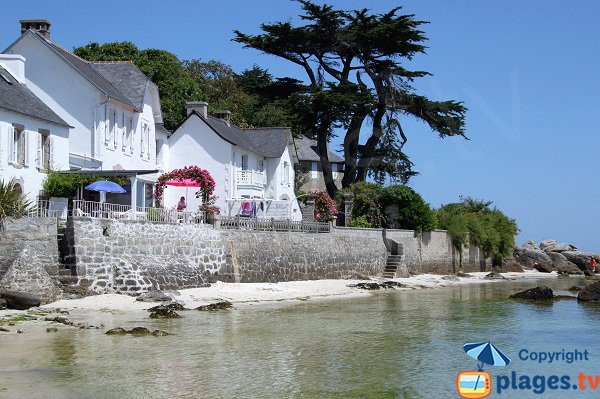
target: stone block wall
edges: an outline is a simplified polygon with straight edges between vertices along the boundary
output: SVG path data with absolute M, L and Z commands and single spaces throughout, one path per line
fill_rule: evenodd
M 239 230 L 215 230 L 210 225 L 178 224 L 171 225 L 148 222 L 73 218 L 68 221 L 66 242 L 70 242 L 80 284 L 98 292 L 111 292 L 137 294 L 153 289 L 176 289 L 196 287 L 208 282 L 220 281 L 231 282 L 273 282 L 318 279 L 337 279 L 381 275 L 386 263 L 387 253 L 381 229 L 337 228 L 328 233 L 263 232 Z M 403 244 L 404 262 L 411 272 L 448 274 L 458 269 L 458 257 L 445 230 L 421 234 L 406 230 L 387 230 L 387 237 Z M 472 248 L 463 251 L 463 271 L 479 270 L 479 251 Z
M 415 273 L 451 274 L 459 269 L 459 255 L 453 248 L 450 236 L 443 230 L 419 233 L 411 230 L 403 230 L 387 229 L 387 238 L 403 243 L 404 253 L 404 261 L 409 271 Z M 485 270 L 489 270 L 490 264 L 482 260 L 479 248 L 471 247 L 463 249 L 462 268 L 466 272 L 482 271 L 481 261 Z M 333 234 L 339 236 L 365 237 L 382 237 L 382 229 L 342 228 L 333 229 Z
M 0 280 L 15 260 L 19 257 L 23 250 L 26 250 L 27 256 L 27 262 L 43 267 L 50 276 L 57 276 L 59 264 L 57 240 L 57 227 L 56 220 L 51 218 L 30 218 L 12 219 L 8 218 L 5 223 L 5 230 L 0 233 Z
M 369 276 L 380 275 L 385 265 L 387 253 L 381 236 L 373 235 L 368 236 L 348 235 L 344 236 L 326 233 L 317 234 L 312 233 L 265 232 L 243 231 L 221 231 L 227 250 L 228 269 L 233 273 L 233 280 L 240 282 L 274 282 L 300 280 L 335 279 L 351 278 L 358 275 Z
M 225 266 L 225 255 L 219 232 L 208 225 L 184 224 L 172 225 L 148 222 L 107 220 L 77 217 L 69 219 L 67 229 L 68 241 L 73 243 L 73 250 L 79 284 L 98 292 L 111 292 L 133 294 L 144 292 L 150 289 L 173 289 L 195 287 L 203 283 L 217 280 L 220 272 Z

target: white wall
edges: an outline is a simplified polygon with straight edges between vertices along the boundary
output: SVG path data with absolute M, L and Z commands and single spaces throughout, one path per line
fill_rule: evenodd
M 94 123 L 94 109 L 102 100 L 101 94 L 86 80 L 71 67 L 55 55 L 53 51 L 31 35 L 27 35 L 9 51 L 14 54 L 20 54 L 26 58 L 26 74 L 27 86 L 44 102 L 65 121 L 75 128 L 71 132 L 69 151 L 87 157 L 92 157 L 93 139 L 92 135 Z
M 13 178 L 19 180 L 23 187 L 23 191 L 26 195 L 28 200 L 35 202 L 42 187 L 42 183 L 47 174 L 40 172 L 36 165 L 37 149 L 38 143 L 37 138 L 39 129 L 44 129 L 50 131 L 51 143 L 51 169 L 56 170 L 69 170 L 68 160 L 69 128 L 8 111 L 0 109 L 0 178 L 6 182 Z M 29 161 L 27 166 L 15 165 L 9 162 L 9 140 L 13 138 L 9 137 L 9 129 L 13 123 L 25 126 L 27 156 Z
M 147 86 L 142 113 L 136 112 L 130 107 L 120 102 L 108 99 L 78 72 L 65 62 L 43 43 L 32 35 L 25 35 L 9 52 L 22 55 L 27 59 L 26 78 L 30 89 L 55 112 L 74 128 L 70 133 L 69 152 L 80 156 L 92 158 L 102 161 L 102 170 L 124 169 L 129 170 L 152 170 L 156 168 L 155 127 L 155 115 L 160 115 L 160 106 L 156 97 L 157 92 L 153 95 Z M 116 142 L 112 139 L 107 143 L 105 130 L 108 119 L 105 110 L 116 109 L 117 116 Z M 129 147 L 123 148 L 123 122 L 122 115 L 133 118 L 133 153 Z M 142 125 L 145 120 L 150 128 L 148 143 L 150 149 L 142 155 L 141 147 Z
M 172 134 L 168 140 L 169 148 L 165 170 L 168 171 L 194 165 L 207 170 L 216 182 L 215 193 L 218 197 L 216 205 L 223 209 L 225 208 L 225 201 L 229 193 L 229 188 L 225 188 L 232 182 L 230 176 L 232 151 L 231 144 L 223 140 L 210 129 L 200 118 L 194 116 L 189 119 Z M 165 187 L 163 205 L 169 207 L 176 206 L 180 196 L 185 196 L 185 188 Z M 188 209 L 192 210 L 197 208 L 200 202 L 193 197 L 194 188 L 188 188 Z

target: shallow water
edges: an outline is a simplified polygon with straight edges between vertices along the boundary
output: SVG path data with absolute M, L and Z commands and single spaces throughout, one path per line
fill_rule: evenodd
M 59 333 L 32 333 L 0 335 L 0 397 L 21 398 L 389 398 L 457 398 L 455 382 L 457 371 L 476 369 L 476 362 L 462 351 L 464 342 L 490 340 L 514 361 L 506 368 L 485 366 L 492 375 L 492 397 L 505 398 L 553 397 L 558 398 L 598 397 L 600 392 L 573 390 L 547 390 L 541 395 L 529 390 L 506 390 L 499 395 L 496 390 L 498 374 L 509 375 L 513 370 L 519 375 L 569 375 L 574 384 L 580 371 L 600 376 L 600 349 L 596 343 L 600 323 L 600 307 L 561 301 L 546 305 L 521 303 L 505 299 L 513 292 L 537 285 L 534 281 L 461 286 L 432 290 L 379 292 L 371 297 L 242 307 L 230 311 L 210 313 L 186 311 L 179 320 L 150 320 L 145 313 L 103 315 L 108 321 L 106 328 L 99 330 L 62 329 Z M 518 359 L 518 351 L 559 351 L 563 350 L 589 350 L 589 360 L 572 364 L 562 363 L 543 364 Z M 102 332 L 114 326 L 131 327 L 138 326 L 169 331 L 177 335 L 162 337 L 107 336 Z M 582 279 L 559 279 L 542 282 L 556 290 L 584 284 Z M 94 318 L 93 314 L 72 312 L 70 318 L 77 322 Z

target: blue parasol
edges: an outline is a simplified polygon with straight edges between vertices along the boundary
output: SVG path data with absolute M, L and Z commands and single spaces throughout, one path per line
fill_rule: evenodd
M 511 360 L 489 341 L 482 341 L 484 342 L 466 343 L 463 346 L 464 351 L 471 357 L 481 362 L 478 366 L 479 371 L 483 371 L 483 365 L 486 364 L 496 366 L 505 366 L 509 364 Z M 475 385 L 476 388 L 480 377 L 478 374 L 478 376 Z
M 482 341 L 484 342 L 466 343 L 463 346 L 464 351 L 471 357 L 481 362 L 479 367 L 480 371 L 483 369 L 483 364 L 486 364 L 496 366 L 507 366 L 511 360 L 489 341 Z
M 101 192 L 118 193 L 125 193 L 126 190 L 118 184 L 110 181 L 104 180 L 100 180 L 102 181 L 97 181 L 92 183 L 85 187 L 85 189 L 95 191 Z

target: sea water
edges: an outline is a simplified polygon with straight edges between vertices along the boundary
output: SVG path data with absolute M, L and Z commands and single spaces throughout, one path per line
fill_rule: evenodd
M 63 328 L 57 333 L 31 333 L 0 335 L 0 397 L 15 398 L 411 398 L 435 399 L 457 398 L 456 376 L 461 371 L 477 370 L 477 362 L 462 350 L 463 343 L 489 340 L 513 361 L 506 367 L 484 366 L 484 371 L 490 372 L 493 398 L 592 398 L 600 396 L 600 390 L 552 389 L 547 386 L 549 376 L 570 376 L 570 385 L 577 385 L 578 374 L 600 375 L 600 347 L 597 343 L 600 330 L 600 306 L 579 304 L 575 301 L 565 300 L 544 304 L 517 302 L 507 298 L 514 292 L 539 285 L 536 281 L 464 285 L 437 289 L 376 292 L 370 297 L 243 306 L 229 311 L 211 312 L 180 312 L 185 318 L 170 320 L 150 320 L 145 312 L 102 314 L 107 326 L 100 329 Z M 174 335 L 160 337 L 106 336 L 104 330 L 117 326 L 128 328 L 138 326 L 168 331 Z M 557 358 L 551 362 L 530 359 L 523 353 L 588 352 L 588 359 L 569 362 Z M 562 295 L 569 286 L 586 284 L 583 279 L 569 278 L 540 281 Z M 93 321 L 94 312 L 71 312 L 72 321 Z M 535 376 L 544 376 L 544 392 L 536 393 L 532 383 Z M 507 377 L 509 386 L 498 393 L 498 383 L 505 384 Z M 530 378 L 528 390 L 522 376 Z

